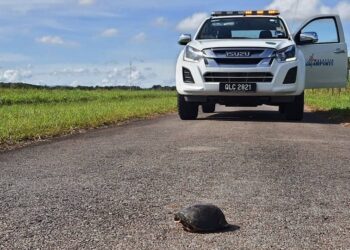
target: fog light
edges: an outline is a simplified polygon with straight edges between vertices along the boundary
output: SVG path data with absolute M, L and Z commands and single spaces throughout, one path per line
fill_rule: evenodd
M 296 82 L 297 74 L 297 67 L 293 67 L 295 68 L 291 68 L 288 72 L 283 83 L 284 84 L 294 84 Z
M 192 75 L 189 69 L 183 67 L 183 81 L 186 83 L 195 83 Z

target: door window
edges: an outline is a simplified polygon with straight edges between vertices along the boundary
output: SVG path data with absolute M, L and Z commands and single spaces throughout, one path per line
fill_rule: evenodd
M 302 33 L 305 32 L 316 32 L 318 36 L 319 39 L 317 43 L 337 43 L 339 42 L 339 38 L 336 23 L 334 19 L 335 18 L 321 18 L 313 21 L 308 24 L 302 29 Z

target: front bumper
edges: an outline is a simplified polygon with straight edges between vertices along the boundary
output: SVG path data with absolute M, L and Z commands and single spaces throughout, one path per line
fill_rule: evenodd
M 284 96 L 223 96 L 191 95 L 187 95 L 184 99 L 188 102 L 192 102 L 200 104 L 203 103 L 216 103 L 221 105 L 230 106 L 255 107 L 261 105 L 279 105 L 293 102 L 295 100 L 295 96 L 286 95 Z
M 176 73 L 176 85 L 178 93 L 182 95 L 193 96 L 293 96 L 300 95 L 304 90 L 305 85 L 304 81 L 305 77 L 305 64 L 302 60 L 280 63 L 275 60 L 268 67 L 261 67 L 242 65 L 237 65 L 222 67 L 208 67 L 203 60 L 198 63 L 183 61 L 181 54 L 177 64 Z M 271 73 L 274 79 L 270 82 L 257 82 L 257 92 L 241 93 L 235 93 L 219 92 L 219 86 L 220 82 L 207 82 L 204 77 L 204 75 L 209 72 L 223 73 L 227 72 L 238 73 L 246 72 L 244 73 L 254 73 L 258 72 L 263 73 Z M 289 84 L 285 84 L 283 83 L 289 70 L 296 67 L 298 68 L 297 75 L 295 83 Z M 191 71 L 195 83 L 184 83 L 182 72 L 183 67 Z

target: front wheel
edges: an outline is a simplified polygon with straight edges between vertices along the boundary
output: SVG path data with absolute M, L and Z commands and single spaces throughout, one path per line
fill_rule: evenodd
M 300 121 L 303 119 L 304 111 L 304 92 L 300 95 L 295 97 L 295 98 L 294 102 L 286 104 L 285 107 L 285 115 L 287 120 L 294 121 Z
M 198 106 L 200 106 L 196 103 L 188 102 L 186 101 L 184 96 L 182 95 L 178 95 L 178 113 L 181 119 L 184 120 L 194 120 L 197 118 L 198 114 Z

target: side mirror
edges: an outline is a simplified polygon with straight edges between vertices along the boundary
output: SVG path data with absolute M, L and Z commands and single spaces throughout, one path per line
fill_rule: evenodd
M 191 42 L 192 39 L 190 34 L 182 34 L 179 39 L 178 42 L 180 45 L 186 45 L 190 42 Z
M 317 43 L 319 39 L 318 40 L 318 36 L 316 32 L 302 32 L 300 35 L 300 36 L 299 40 L 300 44 L 308 44 Z

